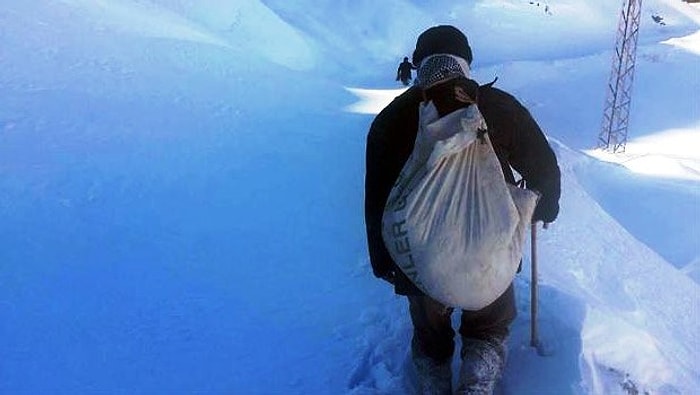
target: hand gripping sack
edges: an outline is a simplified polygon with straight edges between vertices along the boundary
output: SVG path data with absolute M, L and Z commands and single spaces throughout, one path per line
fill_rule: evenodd
M 421 104 L 419 126 L 414 148 L 391 191 L 383 214 L 382 235 L 390 255 L 403 272 L 425 293 L 445 305 L 468 310 L 478 310 L 492 303 L 508 288 L 514 277 L 521 258 L 524 240 L 538 197 L 535 192 L 518 188 L 505 182 L 502 169 L 487 134 L 485 122 L 476 105 L 460 109 L 440 118 L 432 102 Z

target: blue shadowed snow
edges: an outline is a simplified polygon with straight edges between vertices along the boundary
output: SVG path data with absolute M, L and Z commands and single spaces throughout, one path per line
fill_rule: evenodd
M 659 394 L 692 393 L 700 384 L 698 324 L 700 311 L 699 156 L 691 148 L 700 134 L 698 55 L 699 7 L 667 0 L 645 1 L 628 150 L 623 156 L 591 152 L 597 138 L 619 9 L 618 2 L 565 0 L 537 5 L 525 0 L 459 2 L 389 1 L 380 5 L 366 1 L 321 5 L 311 1 L 246 0 L 237 2 L 161 0 L 135 1 L 37 0 L 0 6 L 0 310 L 0 394 L 174 394 L 406 394 L 413 378 L 406 362 L 411 329 L 405 301 L 371 275 L 365 244 L 363 206 L 365 135 L 374 115 L 401 87 L 394 79 L 399 59 L 410 55 L 417 35 L 431 24 L 453 23 L 467 31 L 475 53 L 474 78 L 485 83 L 499 76 L 498 86 L 515 94 L 540 122 L 558 156 L 563 176 L 562 212 L 556 224 L 540 234 L 540 326 L 546 357 L 529 347 L 529 254 L 516 281 L 519 314 L 510 339 L 510 358 L 500 387 L 505 394 L 581 393 L 624 394 L 624 385 Z M 666 26 L 653 23 L 651 14 L 663 15 Z

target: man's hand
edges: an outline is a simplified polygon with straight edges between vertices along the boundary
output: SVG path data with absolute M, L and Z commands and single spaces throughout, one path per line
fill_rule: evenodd
M 539 220 L 535 220 L 533 219 L 531 223 L 532 226 L 536 226 L 538 223 L 542 223 L 542 228 L 544 229 L 548 229 L 551 222 L 546 222 Z
M 532 221 L 534 223 L 540 221 L 545 223 L 549 223 L 554 222 L 558 215 L 559 211 L 559 206 L 558 202 L 550 200 L 545 199 L 545 196 L 543 196 L 538 203 L 533 214 Z

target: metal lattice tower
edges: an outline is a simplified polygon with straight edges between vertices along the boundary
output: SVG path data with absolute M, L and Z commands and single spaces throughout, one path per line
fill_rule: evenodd
M 612 68 L 608 84 L 602 129 L 599 136 L 598 147 L 616 152 L 624 152 L 627 139 L 632 86 L 634 74 L 638 36 L 640 25 L 642 0 L 624 0 L 620 20 L 618 25 L 616 45 Z

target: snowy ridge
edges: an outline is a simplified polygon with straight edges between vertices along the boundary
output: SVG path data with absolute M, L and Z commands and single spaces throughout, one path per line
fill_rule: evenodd
M 94 23 L 98 31 L 109 29 L 120 32 L 148 37 L 188 41 L 225 47 L 230 47 L 227 43 L 181 15 L 149 3 L 137 3 L 121 2 L 110 0 L 60 0 L 74 9 L 75 17 Z
M 697 334 L 697 324 L 700 320 L 700 286 L 682 273 L 628 233 L 599 207 L 576 181 L 575 169 L 589 159 L 560 146 L 557 151 L 563 174 L 562 216 L 541 243 L 543 282 L 587 301 L 588 309 L 582 330 L 583 346 L 583 359 L 587 362 L 626 371 L 644 387 L 654 391 L 669 390 L 660 388 L 658 383 L 677 382 L 679 393 L 688 393 L 700 383 L 700 362 L 694 355 L 700 344 Z M 606 230 L 604 236 L 600 238 L 602 228 Z
M 414 386 L 407 358 L 411 328 L 404 300 L 372 276 L 367 259 L 362 212 L 365 135 L 377 108 L 404 88 L 393 80 L 399 59 L 410 54 L 417 34 L 433 23 L 455 23 L 467 31 L 475 52 L 474 76 L 482 83 L 500 76 L 498 86 L 514 94 L 528 107 L 550 138 L 562 165 L 564 184 L 561 217 L 549 230 L 540 232 L 540 327 L 546 357 L 529 347 L 529 256 L 516 280 L 519 317 L 513 325 L 508 365 L 499 390 L 504 394 L 693 394 L 700 386 L 698 359 L 700 220 L 697 141 L 700 79 L 697 73 L 700 7 L 672 0 L 645 0 L 630 134 L 630 157 L 593 155 L 590 150 L 598 131 L 619 3 L 606 0 L 546 2 L 552 15 L 528 0 L 427 1 L 339 1 L 325 6 L 315 1 L 250 0 L 230 2 L 211 0 L 37 0 L 5 2 L 0 12 L 0 259 L 0 393 L 269 394 L 406 394 Z M 651 14 L 663 15 L 666 26 L 650 22 Z M 377 100 L 353 104 L 353 95 Z
M 45 2 L 33 7 L 40 17 L 46 18 L 55 29 L 72 25 L 83 25 L 95 34 L 116 33 L 127 36 L 185 41 L 220 47 L 238 56 L 260 57 L 294 70 L 306 70 L 316 66 L 316 55 L 307 39 L 258 0 L 249 0 L 226 4 L 215 0 L 192 2 L 173 0 L 133 1 L 102 0 L 61 0 L 55 3 Z M 20 4 L 3 11 L 11 15 L 22 16 L 27 10 L 27 5 Z M 28 21 L 31 26 L 36 21 L 32 19 Z M 61 20 L 56 15 L 66 19 Z

